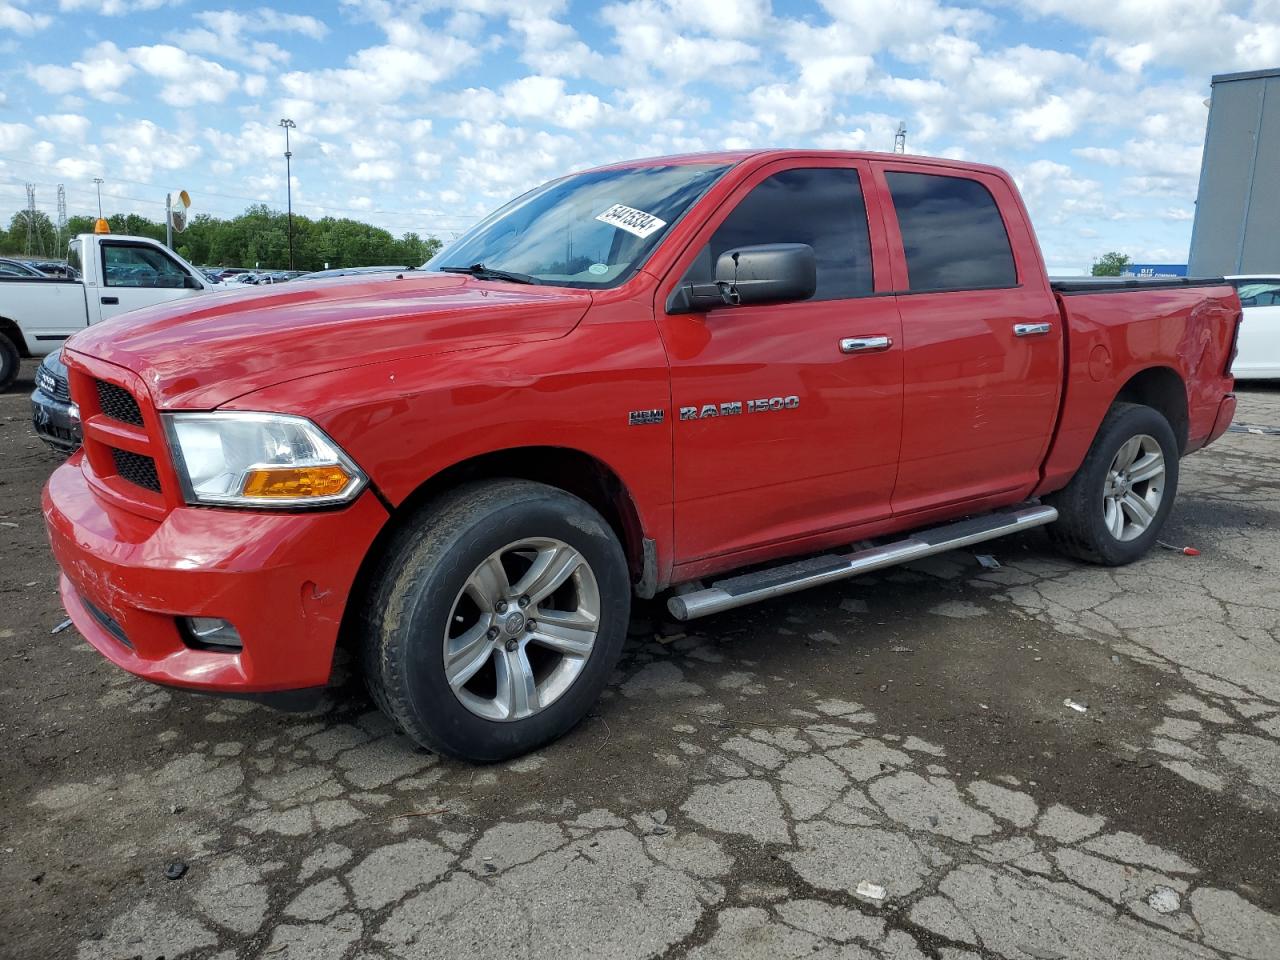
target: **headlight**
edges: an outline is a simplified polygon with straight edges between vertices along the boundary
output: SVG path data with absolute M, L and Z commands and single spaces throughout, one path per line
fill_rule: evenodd
M 174 456 L 174 465 L 189 504 L 286 508 L 344 503 L 354 499 L 365 485 L 366 477 L 329 437 L 304 417 L 260 413 L 218 412 L 166 414 L 164 418 Z

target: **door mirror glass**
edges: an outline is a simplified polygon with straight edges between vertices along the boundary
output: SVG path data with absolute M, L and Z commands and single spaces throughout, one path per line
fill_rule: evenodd
M 812 246 L 799 243 L 781 243 L 739 247 L 725 252 L 717 259 L 714 282 L 688 284 L 689 307 L 696 310 L 706 310 L 723 305 L 745 305 L 806 300 L 814 295 L 817 285 L 817 262 Z

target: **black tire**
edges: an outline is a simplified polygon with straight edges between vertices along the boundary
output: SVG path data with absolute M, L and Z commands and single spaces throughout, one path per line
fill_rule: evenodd
M 526 753 L 561 737 L 585 717 L 606 684 L 621 653 L 629 617 L 631 589 L 626 559 L 616 536 L 598 512 L 582 500 L 557 488 L 527 481 L 499 480 L 470 483 L 421 508 L 390 540 L 383 563 L 372 579 L 363 617 L 362 657 L 368 686 L 377 704 L 407 735 L 431 751 L 474 762 L 496 762 Z M 464 705 L 446 679 L 444 643 L 465 583 L 488 557 L 523 538 L 553 538 L 579 552 L 594 577 L 599 599 L 598 631 L 590 653 L 571 684 L 546 706 L 525 719 L 495 720 L 480 716 Z
M 21 357 L 18 349 L 9 337 L 0 331 L 0 392 L 6 391 L 16 379 L 20 369 Z
M 1169 422 L 1159 411 L 1143 405 L 1119 402 L 1109 410 L 1080 468 L 1065 488 L 1042 499 L 1059 510 L 1059 519 L 1047 527 L 1049 538 L 1058 551 L 1076 559 L 1109 566 L 1126 565 L 1144 556 L 1155 544 L 1175 500 L 1179 473 L 1179 446 Z M 1144 436 L 1155 440 L 1164 459 L 1163 491 L 1154 517 L 1141 534 L 1127 540 L 1117 539 L 1104 520 L 1104 500 L 1111 466 L 1122 446 L 1134 438 Z

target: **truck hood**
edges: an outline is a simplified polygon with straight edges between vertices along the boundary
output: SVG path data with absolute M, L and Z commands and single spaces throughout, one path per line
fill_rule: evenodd
M 129 312 L 79 332 L 66 342 L 68 349 L 127 368 L 144 379 L 158 408 L 212 409 L 237 397 L 291 379 L 398 358 L 418 357 L 471 348 L 558 338 L 572 330 L 592 301 L 587 291 L 510 284 L 445 274 L 408 274 L 287 283 L 263 291 L 216 293 Z

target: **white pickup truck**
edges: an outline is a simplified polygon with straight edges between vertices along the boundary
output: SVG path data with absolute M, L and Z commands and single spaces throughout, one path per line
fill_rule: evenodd
M 42 357 L 56 350 L 72 333 L 117 314 L 169 300 L 207 293 L 218 288 L 190 264 L 162 244 L 149 238 L 106 234 L 81 234 L 69 242 L 68 263 L 79 275 L 79 279 L 42 279 L 0 276 L 0 392 L 8 388 L 17 376 L 21 357 Z

